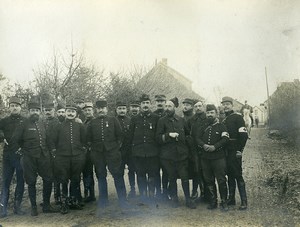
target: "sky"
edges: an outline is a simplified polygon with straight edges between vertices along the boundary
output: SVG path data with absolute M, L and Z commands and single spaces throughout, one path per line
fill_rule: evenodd
M 21 0 L 0 0 L 0 72 L 11 81 L 26 83 L 34 78 L 33 69 L 51 57 L 54 48 L 63 52 L 67 50 L 72 42 L 76 49 L 84 51 L 86 59 L 100 69 L 115 71 L 135 65 L 150 67 L 154 65 L 155 59 L 168 58 L 168 65 L 184 75 L 193 82 L 193 90 L 198 93 L 209 102 L 218 103 L 222 96 L 231 96 L 242 102 L 247 99 L 250 105 L 257 105 L 267 99 L 265 75 L 265 66 L 268 74 L 269 87 L 271 95 L 281 82 L 299 79 L 300 71 L 300 1 L 294 0 L 279 1 L 266 0 L 164 0 Z

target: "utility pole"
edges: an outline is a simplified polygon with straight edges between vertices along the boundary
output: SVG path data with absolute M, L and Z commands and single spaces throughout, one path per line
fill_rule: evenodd
M 269 89 L 268 84 L 267 69 L 265 66 L 265 75 L 266 79 L 267 95 L 268 111 L 268 125 L 270 128 L 271 124 L 271 115 L 270 102 Z

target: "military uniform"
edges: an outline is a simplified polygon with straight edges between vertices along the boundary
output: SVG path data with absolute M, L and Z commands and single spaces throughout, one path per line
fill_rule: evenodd
M 188 159 L 189 153 L 188 148 L 186 142 L 186 135 L 190 135 L 188 129 L 184 119 L 175 114 L 172 116 L 166 116 L 159 119 L 157 129 L 157 139 L 160 145 L 161 143 L 160 152 L 160 158 L 162 163 L 164 167 L 167 171 L 169 179 L 169 190 L 171 199 L 176 207 L 178 203 L 177 186 L 177 175 L 181 180 L 183 189 L 186 200 L 186 205 L 192 208 L 190 205 L 189 177 L 188 174 Z M 176 139 L 169 136 L 171 132 L 175 132 L 179 134 L 179 135 Z
M 228 131 L 230 138 L 227 148 L 228 155 L 227 156 L 227 169 L 229 192 L 229 198 L 228 205 L 235 205 L 235 196 L 236 184 L 237 184 L 240 196 L 242 203 L 241 209 L 245 209 L 247 206 L 247 198 L 245 186 L 245 182 L 242 175 L 242 158 L 237 156 L 237 151 L 242 152 L 246 144 L 248 137 L 248 135 L 242 115 L 239 114 L 232 111 L 228 111 L 230 112 L 225 112 L 226 116 L 223 121 Z M 232 98 L 228 97 L 223 97 L 222 103 L 228 101 L 232 103 Z
M 30 118 L 22 122 L 22 124 L 18 126 L 13 135 L 11 140 L 12 144 L 13 150 L 18 150 L 19 146 L 23 155 L 21 159 L 21 163 L 23 167 L 24 174 L 24 178 L 28 186 L 28 192 L 32 208 L 32 215 L 37 215 L 36 198 L 36 183 L 37 175 L 41 176 L 43 180 L 43 212 L 52 212 L 50 205 L 50 199 L 52 187 L 53 173 L 48 169 L 51 169 L 50 156 L 49 150 L 46 145 L 46 130 L 44 125 L 41 120 L 34 121 Z M 32 107 L 35 108 L 39 108 L 38 105 L 33 104 Z
M 227 183 L 225 170 L 226 170 L 225 150 L 225 146 L 229 139 L 229 135 L 226 128 L 223 124 L 219 123 L 218 119 L 214 119 L 216 120 L 207 127 L 206 126 L 198 128 L 196 140 L 197 144 L 202 151 L 201 161 L 203 173 L 210 197 L 210 208 L 217 208 L 217 200 L 215 184 L 215 179 L 217 179 L 218 185 L 221 201 L 222 206 L 226 207 L 227 193 Z M 206 151 L 202 148 L 205 144 L 210 145 L 214 145 L 216 151 L 210 152 Z
M 113 177 L 120 204 L 121 205 L 126 199 L 126 192 L 125 185 L 123 177 L 123 171 L 121 171 L 121 166 L 122 162 L 120 148 L 122 136 L 122 130 L 119 122 L 115 117 L 103 116 L 99 116 L 91 121 L 87 129 L 87 134 L 88 141 L 91 147 L 91 157 L 95 167 L 96 175 L 98 179 L 99 195 L 99 206 L 106 206 L 108 202 L 107 179 L 106 180 L 107 174 L 107 166 Z M 95 102 L 97 106 L 107 106 L 106 101 L 99 101 Z
M 123 134 L 121 150 L 122 158 L 123 162 L 122 166 L 126 167 L 125 166 L 126 163 L 128 167 L 128 176 L 130 187 L 130 189 L 129 196 L 135 197 L 135 174 L 136 170 L 135 169 L 131 152 L 130 146 L 128 146 L 127 140 L 129 129 L 131 119 L 129 117 L 125 116 L 117 116 L 117 118 L 121 126 Z
M 140 195 L 145 198 L 147 194 L 147 182 L 149 189 L 149 196 L 153 199 L 154 193 L 156 180 L 159 170 L 159 148 L 157 143 L 155 139 L 155 133 L 159 116 L 150 112 L 141 112 L 139 115 L 132 118 L 130 123 L 129 134 L 129 144 L 131 145 L 132 153 L 133 158 L 137 173 L 137 179 L 139 190 Z M 147 178 L 147 173 L 148 175 L 148 181 Z
M 94 184 L 95 186 L 94 178 L 93 163 L 91 157 L 91 153 L 90 149 L 88 149 L 86 154 L 86 158 L 85 165 L 83 169 L 83 180 L 84 186 L 85 202 L 94 201 L 95 201 L 95 197 Z M 88 124 L 95 118 L 93 117 L 89 117 L 91 118 L 86 118 L 85 122 L 84 120 L 84 125 L 87 130 L 87 128 Z
M 22 124 L 25 118 L 18 115 L 12 115 L 0 120 L 0 129 L 3 133 L 4 139 L 7 141 L 4 145 L 3 153 L 2 170 L 2 186 L 1 197 L 2 211 L 0 215 L 4 217 L 7 215 L 7 208 L 9 197 L 9 192 L 11 181 L 15 170 L 16 172 L 16 178 L 17 182 L 15 190 L 14 207 L 14 213 L 20 213 L 20 206 L 23 198 L 24 190 L 24 185 L 23 170 L 20 163 L 20 156 L 15 153 L 16 151 L 12 146 L 11 142 L 11 138 L 15 129 L 21 124 Z
M 205 112 L 201 113 L 197 113 L 191 118 L 187 122 L 189 130 L 191 131 L 191 135 L 193 139 L 195 145 L 194 149 L 197 149 L 193 152 L 195 157 L 194 162 L 194 167 L 196 172 L 196 176 L 193 180 L 193 186 L 192 195 L 193 199 L 196 199 L 198 195 L 197 194 L 198 184 L 200 188 L 200 198 L 204 200 L 204 201 L 208 201 L 208 196 L 207 198 L 208 192 L 207 187 L 203 174 L 201 163 L 201 150 L 197 147 L 196 143 L 197 133 L 198 129 L 202 127 L 207 127 L 208 125 Z M 199 182 L 197 182 L 195 178 L 197 178 Z

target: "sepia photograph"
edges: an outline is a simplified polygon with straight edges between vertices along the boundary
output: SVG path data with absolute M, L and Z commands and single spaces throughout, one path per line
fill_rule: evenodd
M 55 227 L 132 226 L 152 227 L 219 226 L 300 226 L 300 13 L 300 1 L 292 0 L 17 0 L 0 0 L 0 227 L 21 226 Z

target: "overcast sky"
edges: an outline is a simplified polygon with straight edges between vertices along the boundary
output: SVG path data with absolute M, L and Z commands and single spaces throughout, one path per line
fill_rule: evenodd
M 300 1 L 260 0 L 231 1 L 215 0 L 204 1 L 182 0 L 93 0 L 36 0 L 12 1 L 0 0 L 0 72 L 12 81 L 25 82 L 33 79 L 32 69 L 52 55 L 53 47 L 63 51 L 70 46 L 71 38 L 77 49 L 84 50 L 86 58 L 100 68 L 104 68 L 108 70 L 116 70 L 135 64 L 149 66 L 153 65 L 156 59 L 167 58 L 169 65 L 193 81 L 194 90 L 211 102 L 216 102 L 221 95 L 229 95 L 242 101 L 246 100 L 254 106 L 266 99 L 265 65 L 268 71 L 270 91 L 272 94 L 279 82 L 299 79 L 300 71 Z

